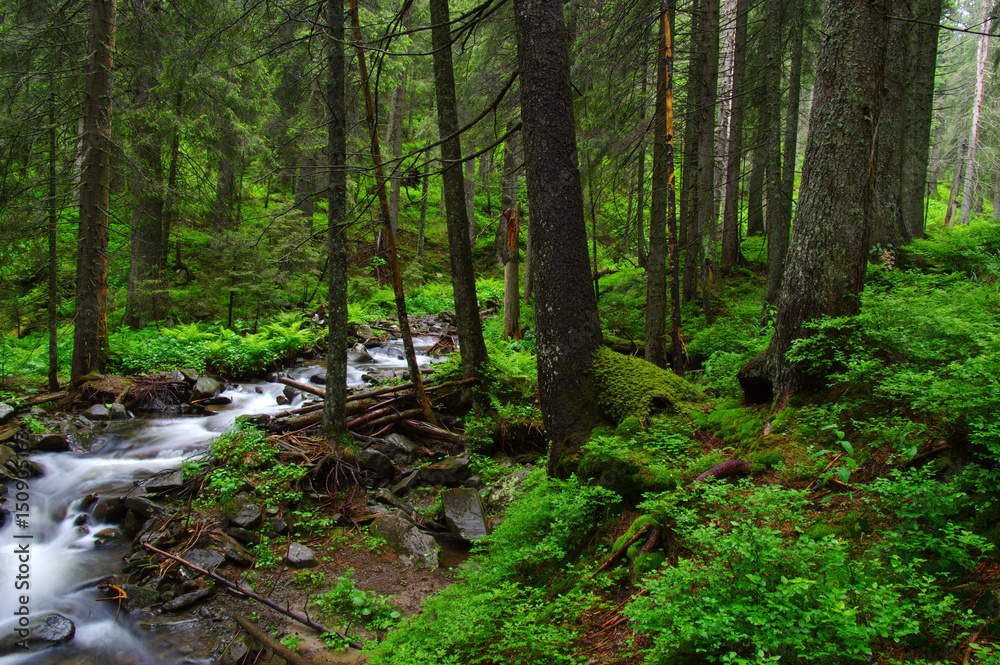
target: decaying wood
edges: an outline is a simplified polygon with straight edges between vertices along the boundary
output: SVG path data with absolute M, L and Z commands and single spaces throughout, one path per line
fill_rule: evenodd
M 401 425 L 425 437 L 452 443 L 461 443 L 464 438 L 460 435 L 422 421 L 408 419 L 401 421 Z
M 252 637 L 260 642 L 275 654 L 282 658 L 290 665 L 312 665 L 311 661 L 306 659 L 295 652 L 289 649 L 252 623 L 238 613 L 233 613 L 232 617 L 237 624 Z
M 648 525 L 642 528 L 632 537 L 618 550 L 611 555 L 608 560 L 590 575 L 588 579 L 591 579 L 600 573 L 612 566 L 627 551 L 630 546 L 647 533 L 649 527 Z
M 181 558 L 157 548 L 147 543 L 142 543 L 143 547 L 155 553 L 166 557 L 209 577 L 230 589 L 251 598 L 300 623 L 320 633 L 328 633 L 335 634 L 347 642 L 351 647 L 360 649 L 362 645 L 357 642 L 349 640 L 345 635 L 280 605 L 275 602 L 256 593 L 248 588 L 242 587 L 222 576 L 202 568 Z
M 33 396 L 25 399 L 20 403 L 19 409 L 28 408 L 51 401 L 52 401 L 64 398 L 68 395 L 66 391 L 60 391 L 56 392 Z
M 411 419 L 422 414 L 423 410 L 418 408 L 395 413 L 370 421 L 366 423 L 367 427 L 374 429 L 389 424 L 394 424 L 404 420 Z M 357 424 L 349 420 L 347 423 L 348 429 L 357 426 Z
M 724 478 L 744 476 L 749 475 L 751 466 L 750 462 L 742 460 L 728 460 L 712 467 L 698 476 L 694 482 L 703 482 L 709 478 L 724 479 Z

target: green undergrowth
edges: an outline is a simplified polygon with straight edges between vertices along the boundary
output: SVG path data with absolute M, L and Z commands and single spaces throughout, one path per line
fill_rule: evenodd
M 651 636 L 653 643 L 645 662 L 661 665 L 696 662 L 751 663 L 863 663 L 889 648 L 931 655 L 976 625 L 978 617 L 964 609 L 948 590 L 958 575 L 950 559 L 956 559 L 964 571 L 980 559 L 987 546 L 951 517 L 952 487 L 917 473 L 888 478 L 865 493 L 865 501 L 884 518 L 882 536 L 861 544 L 814 528 L 825 520 L 803 491 L 777 487 L 712 483 L 688 491 L 651 495 L 640 508 L 658 522 L 672 526 L 683 552 L 675 566 L 663 566 L 641 582 L 647 593 L 628 605 L 626 612 L 638 630 Z
M 110 336 L 112 361 L 116 370 L 125 373 L 144 373 L 182 368 L 228 376 L 244 376 L 255 375 L 277 366 L 290 364 L 298 353 L 315 345 L 323 332 L 306 324 L 303 316 L 299 312 L 280 315 L 272 322 L 261 325 L 257 332 L 236 332 L 221 325 L 196 323 L 165 328 L 148 327 L 137 331 L 122 328 Z
M 563 480 L 547 478 L 542 470 L 534 470 L 528 477 L 523 495 L 509 507 L 503 522 L 492 534 L 476 544 L 473 556 L 458 582 L 425 601 L 423 612 L 404 622 L 373 650 L 371 663 L 386 665 L 470 665 L 492 663 L 526 664 L 579 662 L 572 654 L 579 614 L 594 602 L 593 594 L 581 578 L 575 565 L 599 525 L 620 497 L 607 489 L 587 485 L 574 478 Z

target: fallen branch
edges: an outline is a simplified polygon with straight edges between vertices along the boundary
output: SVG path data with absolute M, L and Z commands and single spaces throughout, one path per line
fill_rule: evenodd
M 233 613 L 232 617 L 237 624 L 252 637 L 262 643 L 275 654 L 282 658 L 290 665 L 312 665 L 311 661 L 304 658 L 295 652 L 289 649 L 252 623 L 238 613 Z
M 648 525 L 641 529 L 631 538 L 604 563 L 587 578 L 591 579 L 611 566 L 627 551 L 629 547 L 645 534 L 649 529 Z
M 751 465 L 750 462 L 742 460 L 729 460 L 716 465 L 699 475 L 694 482 L 703 482 L 709 478 L 722 479 L 735 476 L 744 476 L 749 474 Z
M 147 543 L 141 543 L 144 548 L 173 560 L 191 569 L 208 576 L 228 588 L 255 600 L 296 621 L 320 633 L 328 633 L 335 634 L 346 642 L 353 648 L 361 649 L 362 645 L 357 642 L 349 640 L 346 636 L 311 619 L 279 605 L 270 599 L 266 598 L 247 588 L 242 587 L 222 576 L 202 568 L 181 558 L 161 550 Z
M 302 382 L 286 377 L 279 377 L 278 381 L 284 384 L 305 392 L 325 398 L 325 389 L 321 388 L 317 386 Z
M 372 429 L 376 428 L 389 424 L 393 424 L 403 420 L 410 419 L 423 413 L 423 409 L 413 409 L 391 414 L 377 419 L 361 423 Z M 355 421 L 347 421 L 348 428 L 352 428 L 359 424 Z

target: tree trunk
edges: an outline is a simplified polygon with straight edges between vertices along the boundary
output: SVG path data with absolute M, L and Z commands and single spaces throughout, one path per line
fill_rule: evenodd
M 790 25 L 791 52 L 788 89 L 789 89 L 783 140 L 780 204 L 781 208 L 782 223 L 790 230 L 793 213 L 794 184 L 797 162 L 798 133 L 801 90 L 801 74 L 803 66 L 805 8 L 801 0 L 792 3 L 787 19 Z
M 719 29 L 721 33 L 720 42 L 720 58 L 717 112 L 715 130 L 714 203 L 714 217 L 719 218 L 723 196 L 728 159 L 730 120 L 734 100 L 733 75 L 735 56 L 736 20 L 737 0 L 722 0 Z
M 911 102 L 906 132 L 902 170 L 902 185 L 901 214 L 912 238 L 921 238 L 924 234 L 924 204 L 928 182 L 928 172 L 933 114 L 933 103 L 939 27 L 942 5 L 942 0 L 920 0 L 917 9 L 917 19 L 922 22 L 914 25 L 911 47 L 914 64 L 913 80 L 910 88 Z M 936 178 L 932 194 L 937 197 Z
M 767 102 L 762 101 L 758 106 L 758 120 L 754 137 L 754 145 L 752 153 L 747 195 L 747 237 L 763 235 L 765 230 L 764 221 L 764 195 L 765 175 L 768 158 L 768 150 L 770 146 L 766 123 L 761 120 L 761 106 Z
M 499 257 L 504 268 L 503 339 L 521 339 L 522 333 L 519 322 L 520 316 L 520 301 L 518 268 L 519 256 L 519 221 L 517 195 L 519 166 L 517 132 L 511 132 L 513 123 L 508 123 L 508 137 L 504 144 L 501 204 L 502 219 L 498 225 L 498 232 L 502 231 Z
M 131 228 L 130 257 L 125 312 L 123 324 L 134 329 L 140 328 L 160 318 L 162 295 L 161 273 L 163 212 L 162 179 L 162 137 L 154 121 L 153 95 L 157 82 L 150 68 L 161 59 L 155 42 L 146 29 L 152 13 L 145 0 L 135 3 L 138 29 L 137 40 L 145 64 L 136 78 L 133 95 L 132 133 L 134 154 L 131 189 L 133 204 Z
M 57 232 L 58 231 L 56 166 L 58 157 L 56 152 L 57 148 L 56 97 L 54 76 L 50 71 L 49 78 L 49 98 L 48 103 L 49 121 L 48 190 L 47 201 L 48 223 L 47 233 L 48 249 L 48 306 L 47 310 L 48 322 L 48 388 L 50 392 L 59 391 L 58 368 L 58 347 L 57 343 L 59 294 L 58 279 Z
M 524 149 L 534 248 L 538 265 L 536 328 L 539 395 L 544 425 L 551 442 L 547 467 L 554 472 L 565 447 L 582 445 L 597 420 L 587 371 L 602 338 L 594 291 L 580 286 L 591 282 L 576 143 L 566 37 L 561 3 L 544 0 L 515 0 L 514 8 L 519 68 Z
M 344 14 L 344 0 L 328 0 L 326 7 L 327 28 L 325 41 L 328 79 L 326 97 L 329 115 L 327 152 L 329 176 L 327 231 L 329 328 L 328 334 L 326 389 L 324 399 L 323 426 L 332 450 L 336 451 L 337 440 L 347 435 L 346 414 L 347 350 L 348 340 L 346 235 L 349 224 L 346 212 L 347 194 L 346 155 L 346 113 L 345 90 L 346 72 Z
M 417 260 L 420 267 L 420 277 L 422 282 L 425 265 L 425 248 L 427 211 L 429 184 L 429 175 L 430 167 L 428 167 L 421 178 L 421 198 L 418 228 L 417 253 Z
M 880 124 L 875 181 L 877 199 L 876 216 L 871 238 L 872 246 L 880 246 L 883 250 L 892 250 L 911 241 L 909 227 L 904 222 L 902 211 L 902 187 L 905 132 L 904 123 L 909 125 L 909 110 L 912 104 L 911 82 L 912 60 L 915 55 L 910 53 L 911 37 L 915 24 L 908 20 L 911 11 L 909 0 L 891 0 L 891 13 L 902 18 L 890 22 L 887 51 L 893 55 L 887 58 L 885 76 L 885 90 Z
M 746 262 L 740 252 L 739 186 L 740 182 L 744 131 L 743 126 L 743 99 L 746 93 L 744 84 L 746 43 L 749 8 L 749 0 L 737 0 L 732 83 L 733 98 L 731 108 L 728 148 L 722 219 L 722 247 L 720 261 L 723 266 L 731 266 Z
M 389 121 L 387 131 L 387 146 L 391 146 L 393 163 L 392 175 L 390 181 L 389 204 L 391 226 L 395 233 L 398 229 L 398 221 L 400 205 L 401 187 L 401 167 L 403 128 L 403 122 L 405 115 L 405 104 L 407 81 L 407 71 L 405 67 L 400 74 L 400 80 L 394 87 L 391 100 Z
M 168 171 L 168 176 L 162 217 L 163 221 L 160 244 L 161 249 L 160 266 L 161 274 L 166 271 L 169 264 L 169 250 L 170 232 L 174 218 L 176 214 L 175 203 L 177 195 L 180 149 L 180 136 L 181 132 L 179 127 L 173 127 L 171 134 L 170 159 Z M 182 88 L 177 91 L 174 112 L 180 118 L 183 105 Z
M 476 236 L 475 211 L 474 203 L 475 187 L 475 175 L 474 160 L 470 159 L 464 163 L 465 176 L 464 181 L 464 204 L 466 211 L 466 215 L 468 226 L 468 235 L 470 243 L 474 243 Z M 469 148 L 470 154 L 474 154 L 476 150 L 475 145 L 470 143 Z
M 766 375 L 774 392 L 785 398 L 805 387 L 807 376 L 784 355 L 794 340 L 808 335 L 804 323 L 822 316 L 849 316 L 857 313 L 866 269 L 868 240 L 875 207 L 873 185 L 875 145 L 882 98 L 888 27 L 886 0 L 830 0 L 825 7 L 821 34 L 826 36 L 819 58 L 799 200 L 771 345 L 765 354 L 740 371 L 740 382 L 747 394 L 762 392 L 750 382 L 752 370 L 766 362 Z
M 696 115 L 698 130 L 697 222 L 701 245 L 700 256 L 700 279 L 703 309 L 708 323 L 714 322 L 716 289 L 715 282 L 718 273 L 717 236 L 717 212 L 714 193 L 715 149 L 714 132 L 715 108 L 718 84 L 719 37 L 719 0 L 702 0 L 701 26 L 703 54 L 701 58 L 701 73 L 699 81 L 699 99 Z
M 664 23 L 666 12 L 660 22 L 660 50 L 657 66 L 653 146 L 653 160 L 650 220 L 649 251 L 645 265 L 646 279 L 646 303 L 644 337 L 644 359 L 662 368 L 667 368 L 666 318 L 667 314 L 667 258 L 669 250 L 667 233 L 668 199 L 671 183 L 668 179 L 671 174 L 673 156 L 667 144 L 673 138 L 668 136 L 668 79 L 671 73 L 672 58 L 668 61 L 670 52 L 669 33 L 669 23 Z
M 972 206 L 972 193 L 975 187 L 976 156 L 977 150 L 979 126 L 985 87 L 985 75 L 989 49 L 989 37 L 985 34 L 981 34 L 979 38 L 977 53 L 976 86 L 972 110 L 972 122 L 970 131 L 964 181 L 966 190 L 963 194 L 959 224 L 968 225 L 970 221 Z M 987 18 L 983 27 L 984 33 L 990 33 L 992 24 L 992 18 Z
M 116 0 L 92 0 L 90 15 L 89 48 L 90 56 L 84 91 L 84 120 L 76 285 L 76 318 L 71 376 L 72 385 L 77 386 L 83 377 L 102 368 L 107 344 L 107 263 L 112 83 L 116 9 Z
M 476 294 L 474 267 L 472 262 L 470 233 L 473 223 L 467 216 L 468 212 L 464 198 L 466 192 L 461 164 L 462 153 L 461 140 L 457 133 L 459 128 L 452 58 L 448 0 L 430 0 L 431 35 L 434 54 L 434 78 L 440 137 L 449 137 L 441 145 L 443 169 L 443 197 L 446 202 L 450 262 L 463 374 L 466 379 L 478 376 L 488 359 L 480 321 Z
M 534 289 L 534 274 L 535 258 L 532 225 L 529 217 L 527 225 L 524 220 L 528 215 L 525 209 L 521 209 L 520 217 L 522 224 L 527 230 L 525 238 L 526 245 L 525 250 L 524 273 L 524 299 L 525 303 L 529 303 L 533 297 Z
M 702 42 L 704 38 L 699 21 L 706 0 L 693 0 L 691 11 L 693 25 L 689 46 L 690 51 L 686 89 L 686 106 L 683 151 L 682 182 L 680 213 L 680 245 L 685 251 L 681 298 L 684 304 L 693 301 L 697 294 L 701 247 L 697 216 L 698 202 L 698 123 L 696 119 L 700 93 L 699 83 L 703 53 Z
M 965 161 L 968 145 L 968 138 L 963 134 L 959 140 L 957 151 L 957 162 L 954 170 L 952 176 L 949 200 L 946 210 L 945 221 L 945 226 L 951 229 L 954 225 L 954 218 L 957 207 L 957 201 L 959 192 L 962 188 L 962 180 L 965 170 Z
M 766 56 L 763 78 L 763 102 L 761 108 L 762 117 L 761 124 L 765 128 L 768 145 L 764 187 L 766 201 L 767 265 L 767 276 L 764 295 L 763 318 L 770 318 L 770 311 L 776 303 L 780 293 L 786 253 L 788 248 L 791 218 L 785 216 L 781 176 L 781 124 L 780 120 L 781 100 L 780 84 L 782 63 L 780 0 L 765 0 L 764 52 Z

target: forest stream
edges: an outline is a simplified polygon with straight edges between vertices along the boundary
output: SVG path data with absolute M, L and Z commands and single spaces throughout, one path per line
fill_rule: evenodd
M 115 593 L 97 588 L 120 571 L 128 545 L 115 537 L 105 542 L 103 536 L 117 529 L 117 524 L 102 523 L 93 517 L 95 503 L 87 496 L 124 493 L 138 481 L 163 470 L 178 468 L 207 449 L 211 439 L 231 426 L 239 415 L 272 414 L 290 408 L 275 401 L 286 387 L 279 383 L 247 383 L 228 387 L 222 394 L 232 402 L 206 415 L 138 418 L 109 428 L 71 435 L 71 452 L 34 454 L 31 458 L 45 473 L 28 481 L 27 495 L 28 517 L 9 520 L 0 532 L 0 575 L 3 589 L 25 588 L 21 592 L 0 594 L 0 646 L 16 635 L 20 617 L 29 617 L 33 636 L 46 631 L 55 634 L 76 631 L 65 645 L 32 653 L 15 653 L 0 657 L 0 665 L 186 663 L 212 663 L 212 645 L 178 644 L 175 631 L 165 631 L 165 638 L 156 639 L 158 630 L 133 619 L 114 602 L 96 602 Z M 348 362 L 348 387 L 365 386 L 363 375 L 373 369 L 406 368 L 396 340 L 385 347 L 368 349 L 373 362 Z M 316 365 L 291 368 L 285 375 L 303 381 L 317 372 Z M 415 339 L 418 348 L 426 349 L 434 339 Z M 58 614 L 72 621 L 72 626 L 60 618 L 50 618 L 47 627 L 37 624 Z M 418 354 L 418 363 L 425 367 L 432 358 Z M 16 498 L 13 485 L 8 498 Z M 296 395 L 293 406 L 302 399 Z M 196 621 L 179 619 L 178 623 Z

